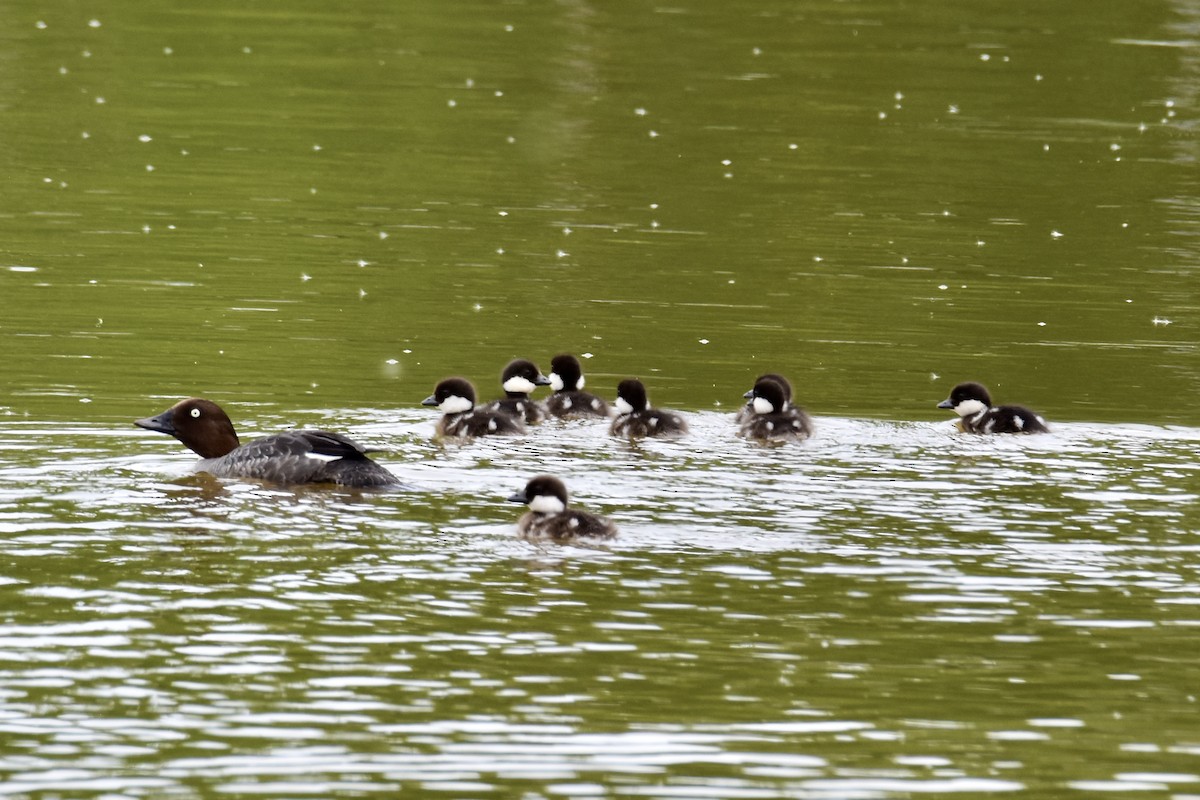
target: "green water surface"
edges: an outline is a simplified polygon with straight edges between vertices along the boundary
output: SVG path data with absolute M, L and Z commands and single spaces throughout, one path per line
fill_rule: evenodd
M 884 419 L 935 419 L 947 383 L 973 377 L 1061 419 L 1196 423 L 1196 375 L 1194 182 L 1188 9 L 1161 4 L 1021 3 L 928 3 L 458 4 L 356 3 L 337 11 L 320 4 L 123 4 L 101 19 L 73 7 L 10 5 L 2 44 L 3 318 L 7 371 L 0 401 L 24 414 L 76 418 L 78 396 L 100 404 L 83 415 L 115 419 L 141 412 L 146 394 L 196 394 L 284 403 L 310 390 L 331 406 L 414 403 L 445 373 L 488 382 L 514 353 L 545 360 L 559 350 L 593 353 L 596 382 L 639 374 L 663 402 L 697 409 L 725 403 L 764 366 L 792 375 L 809 407 Z

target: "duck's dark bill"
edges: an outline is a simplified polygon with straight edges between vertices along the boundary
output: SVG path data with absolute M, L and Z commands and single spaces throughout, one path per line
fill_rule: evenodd
M 142 428 L 171 435 L 175 435 L 175 430 L 171 422 L 171 411 L 169 410 L 157 416 L 133 421 L 135 425 Z

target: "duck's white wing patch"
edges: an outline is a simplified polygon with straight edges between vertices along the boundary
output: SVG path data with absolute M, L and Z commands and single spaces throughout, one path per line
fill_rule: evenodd
M 1025 420 L 1019 415 L 1014 415 L 1014 423 L 1015 427 L 1019 430 L 1023 430 L 1025 424 Z
M 304 457 L 313 460 L 323 462 L 330 462 L 339 460 L 343 457 L 339 456 L 309 451 L 309 452 L 304 453 Z
M 537 495 L 530 501 L 528 505 L 531 511 L 544 514 L 558 514 L 565 510 L 565 506 L 561 500 L 555 496 L 551 495 Z

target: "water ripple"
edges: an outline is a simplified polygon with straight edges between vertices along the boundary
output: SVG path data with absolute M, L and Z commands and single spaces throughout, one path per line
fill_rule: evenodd
M 188 474 L 191 458 L 169 440 L 87 425 L 60 428 L 14 421 L 0 425 L 0 588 L 7 612 L 0 624 L 0 795 L 144 796 L 392 794 L 405 789 L 471 794 L 519 785 L 554 794 L 709 797 L 854 797 L 1041 792 L 1020 765 L 1038 761 L 1030 746 L 1089 753 L 1059 784 L 1121 791 L 1186 784 L 1196 699 L 1184 665 L 1200 604 L 1195 558 L 1198 430 L 1061 424 L 1051 436 L 986 440 L 956 434 L 949 425 L 818 418 L 818 436 L 801 446 L 769 449 L 736 439 L 727 414 L 693 412 L 693 436 L 673 442 L 626 443 L 608 438 L 602 423 L 550 423 L 516 439 L 437 445 L 427 413 L 311 412 L 390 450 L 380 459 L 420 488 L 403 494 L 270 486 Z M 564 475 L 578 505 L 616 518 L 623 535 L 604 547 L 559 547 L 525 543 L 513 535 L 518 508 L 503 498 L 541 470 Z M 857 742 L 889 757 L 860 770 L 839 754 Z M 1084 766 L 1119 752 L 1131 766 L 1118 777 Z

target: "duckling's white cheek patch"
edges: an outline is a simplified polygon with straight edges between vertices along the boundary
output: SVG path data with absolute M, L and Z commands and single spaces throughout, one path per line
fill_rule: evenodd
M 565 510 L 565 506 L 562 501 L 552 495 L 538 495 L 531 500 L 528 505 L 531 511 L 543 514 L 558 514 Z
M 983 402 L 973 399 L 961 401 L 954 409 L 957 414 L 963 417 L 971 416 L 987 409 L 987 407 Z
M 764 398 L 760 397 L 755 397 L 752 402 L 752 406 L 754 411 L 759 414 L 768 414 L 773 413 L 774 409 L 773 404 Z
M 562 391 L 564 388 L 564 383 L 561 377 L 555 372 L 551 372 L 548 378 L 550 382 L 550 388 L 554 391 Z
M 619 415 L 625 415 L 633 413 L 634 409 L 623 397 L 619 397 L 614 401 L 614 406 Z
M 577 381 L 575 387 L 576 390 L 582 390 L 585 385 L 585 377 L 581 375 Z
M 1023 430 L 1025 423 L 1025 419 L 1018 415 L 1014 417 L 1014 423 L 1015 427 L 1019 430 Z
M 504 392 L 517 392 L 527 394 L 531 393 L 535 389 L 535 384 L 523 377 L 519 376 L 514 376 L 505 381 L 502 385 Z
M 441 402 L 438 407 L 444 413 L 449 414 L 460 413 L 468 411 L 473 407 L 473 403 L 469 399 L 454 395 L 452 395 Z

